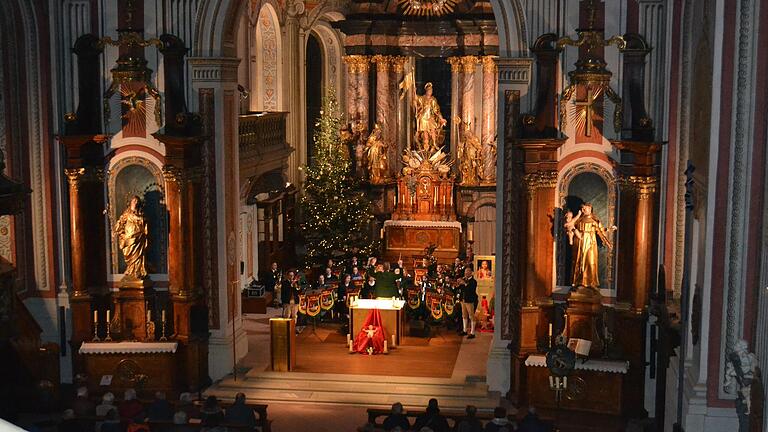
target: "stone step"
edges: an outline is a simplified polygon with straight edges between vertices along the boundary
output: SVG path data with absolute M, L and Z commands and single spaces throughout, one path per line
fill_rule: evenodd
M 271 389 L 251 388 L 241 388 L 236 390 L 245 393 L 248 401 L 263 403 L 277 402 L 286 403 L 305 403 L 358 406 L 384 408 L 388 408 L 395 402 L 401 402 L 406 408 L 415 409 L 423 409 L 430 398 L 435 397 L 439 400 L 440 406 L 447 410 L 463 410 L 466 405 L 475 405 L 480 411 L 489 412 L 499 403 L 499 398 L 492 395 L 478 396 L 473 397 L 455 394 L 429 395 L 357 392 L 305 391 L 306 390 L 288 391 Z M 224 400 L 232 400 L 234 393 L 234 389 L 220 386 L 216 386 L 206 390 L 205 395 L 214 395 Z

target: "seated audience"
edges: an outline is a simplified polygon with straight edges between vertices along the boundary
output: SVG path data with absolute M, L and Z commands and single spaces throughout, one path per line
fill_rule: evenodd
M 174 423 L 173 432 L 191 432 L 195 429 L 191 427 L 188 422 L 188 418 L 186 412 L 182 411 L 177 411 L 173 417 L 173 425 Z
M 457 432 L 483 432 L 483 426 L 479 419 L 476 418 L 477 409 L 475 406 L 469 405 L 466 408 L 466 417 L 464 418 L 457 424 L 456 429 Z
M 532 406 L 528 408 L 528 412 L 524 418 L 521 421 L 519 425 L 518 431 L 523 432 L 550 432 L 552 429 L 550 425 L 541 420 L 537 414 L 536 409 Z
M 173 409 L 170 403 L 166 400 L 166 396 L 164 392 L 157 392 L 155 395 L 155 399 L 150 405 L 147 410 L 147 418 L 151 421 L 171 421 L 173 414 Z
M 449 432 L 449 426 L 445 417 L 440 414 L 440 412 L 437 399 L 429 399 L 425 414 L 416 419 L 413 429 L 419 431 L 426 427 L 430 429 L 434 432 Z
M 333 271 L 331 267 L 326 267 L 324 276 L 326 283 L 329 283 L 334 282 L 338 280 L 337 276 L 333 273 Z
M 392 431 L 399 427 L 402 430 L 410 430 L 410 423 L 407 417 L 403 412 L 403 405 L 399 402 L 397 402 L 392 405 L 391 414 L 387 417 L 385 419 L 382 426 L 385 431 Z
M 507 412 L 506 408 L 502 407 L 498 407 L 494 409 L 494 418 L 486 424 L 485 428 L 485 432 L 512 432 L 515 430 L 513 425 L 507 418 Z
M 224 414 L 219 404 L 218 399 L 214 396 L 209 396 L 204 403 L 201 412 L 201 422 L 202 426 L 218 426 L 224 419 Z
M 114 394 L 110 392 L 106 392 L 102 397 L 102 403 L 95 407 L 95 415 L 99 417 L 105 417 L 109 411 L 116 408 L 114 401 Z
M 191 393 L 187 392 L 180 393 L 177 409 L 184 412 L 188 419 L 193 418 L 200 418 L 200 410 L 195 406 L 193 397 Z
M 75 417 L 75 413 L 73 409 L 68 409 L 63 412 L 62 419 L 58 426 L 58 432 L 81 432 L 81 425 Z
M 122 421 L 132 421 L 138 418 L 143 418 L 144 408 L 140 401 L 137 400 L 136 390 L 132 389 L 127 389 L 124 393 L 124 400 L 119 404 L 118 411 Z
M 123 426 L 122 426 L 119 414 L 116 408 L 111 408 L 107 413 L 104 420 L 101 425 L 99 432 L 123 432 Z
M 354 281 L 359 280 L 363 280 L 363 277 L 359 270 L 359 267 L 356 266 L 351 268 L 351 280 Z
M 225 419 L 226 423 L 239 426 L 245 426 L 251 429 L 255 428 L 257 422 L 254 410 L 250 407 L 246 405 L 246 397 L 244 393 L 237 393 L 234 403 L 226 410 Z
M 350 274 L 354 273 L 353 269 L 356 267 L 360 268 L 360 264 L 356 255 L 353 255 L 350 261 L 346 267 L 345 269 L 346 273 Z
M 75 399 L 72 404 L 72 408 L 74 412 L 75 416 L 80 417 L 87 416 L 91 416 L 95 415 L 95 404 L 89 399 L 88 394 L 88 389 L 85 387 L 79 387 L 77 390 L 77 395 Z

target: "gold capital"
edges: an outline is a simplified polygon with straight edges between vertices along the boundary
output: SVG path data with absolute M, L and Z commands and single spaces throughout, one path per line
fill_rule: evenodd
M 454 74 L 455 73 L 461 72 L 462 68 L 462 62 L 461 57 L 450 57 L 446 60 L 451 66 L 451 70 Z
M 484 56 L 483 58 L 482 56 L 483 72 L 486 73 L 496 73 L 498 69 L 497 70 L 496 57 L 494 56 Z
M 631 176 L 623 176 L 619 178 L 619 183 L 625 190 L 637 194 L 638 200 L 645 200 L 650 199 L 657 189 L 658 183 L 655 176 Z
M 348 55 L 343 57 L 343 61 L 347 64 L 350 74 L 358 74 L 368 72 L 369 69 L 370 59 L 368 56 L 360 55 Z
M 463 68 L 463 73 L 467 74 L 475 73 L 476 65 L 481 62 L 477 56 L 465 56 L 461 57 L 461 61 Z
M 404 72 L 404 66 L 407 61 L 407 57 L 401 56 L 393 56 L 391 57 L 391 61 L 393 68 L 394 72 L 398 73 L 399 74 Z
M 382 55 L 375 55 L 371 58 L 371 62 L 375 63 L 377 67 L 377 72 L 384 73 L 388 72 L 392 60 L 390 56 Z

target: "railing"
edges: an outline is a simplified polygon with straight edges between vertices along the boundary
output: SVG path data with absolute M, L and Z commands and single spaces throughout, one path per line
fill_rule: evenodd
M 262 160 L 270 153 L 282 154 L 281 150 L 287 150 L 286 135 L 286 112 L 253 112 L 239 116 L 239 156 L 241 171 L 243 167 L 247 171 L 266 161 Z

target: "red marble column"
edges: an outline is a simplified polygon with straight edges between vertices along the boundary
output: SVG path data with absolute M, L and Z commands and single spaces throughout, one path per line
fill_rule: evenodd
M 636 177 L 631 180 L 635 184 L 636 200 L 634 254 L 633 268 L 635 269 L 633 280 L 634 294 L 631 308 L 637 312 L 642 312 L 648 303 L 650 290 L 655 273 L 653 269 L 653 242 L 654 229 L 653 224 L 654 198 L 657 184 L 655 177 Z

